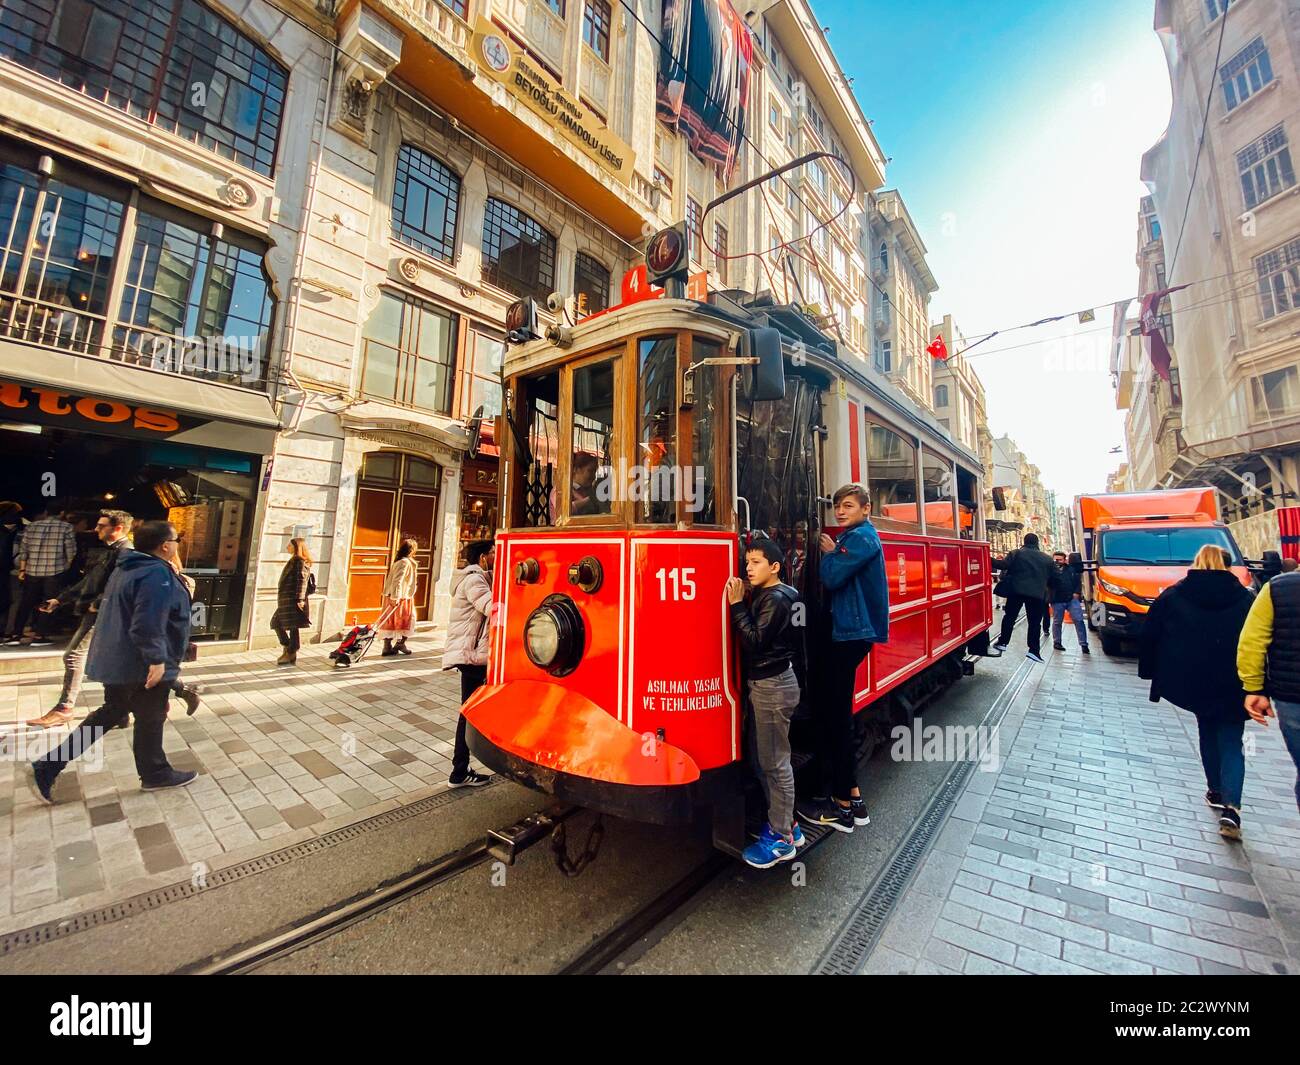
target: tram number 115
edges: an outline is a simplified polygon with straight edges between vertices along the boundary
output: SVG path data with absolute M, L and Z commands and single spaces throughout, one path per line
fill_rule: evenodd
M 655 576 L 658 581 L 661 601 L 666 601 L 670 599 L 674 601 L 693 601 L 696 597 L 696 587 L 693 576 L 696 572 L 694 568 L 675 569 L 660 569 Z M 672 593 L 670 598 L 668 593 L 668 585 L 671 584 Z

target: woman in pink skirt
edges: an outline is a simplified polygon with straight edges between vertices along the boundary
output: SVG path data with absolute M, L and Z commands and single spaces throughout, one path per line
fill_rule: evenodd
M 376 629 L 376 634 L 384 638 L 382 656 L 413 653 L 406 645 L 406 639 L 415 632 L 415 598 L 418 573 L 417 563 L 412 556 L 418 545 L 414 539 L 405 539 L 400 543 L 395 560 L 386 577 L 380 615 L 393 611 Z

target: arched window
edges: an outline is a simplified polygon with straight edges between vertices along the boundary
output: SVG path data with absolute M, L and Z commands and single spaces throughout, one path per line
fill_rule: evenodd
M 888 274 L 889 268 L 889 253 L 887 243 L 882 241 L 879 250 L 879 261 L 883 272 Z
M 455 258 L 455 244 L 461 182 L 457 174 L 433 156 L 411 145 L 403 144 L 398 154 L 393 199 L 393 231 L 396 239 L 445 262 L 453 262 Z
M 609 305 L 610 281 L 610 273 L 596 258 L 583 252 L 577 252 L 574 282 L 574 292 L 579 314 L 593 314 L 606 309 Z
M 485 281 L 521 297 L 544 299 L 554 289 L 556 238 L 532 218 L 506 202 L 490 197 L 486 204 L 482 257 L 482 275 Z
M 949 404 L 949 390 L 946 384 L 935 385 L 934 392 L 934 406 L 937 408 L 946 408 Z
M 194 0 L 4 0 L 0 5 L 0 55 L 87 95 L 175 133 L 265 176 L 272 173 L 289 74 L 269 53 L 224 18 Z

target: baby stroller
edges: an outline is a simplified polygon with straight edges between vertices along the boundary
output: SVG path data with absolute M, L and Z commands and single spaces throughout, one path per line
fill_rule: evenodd
M 353 626 L 346 634 L 338 647 L 328 656 L 335 664 L 335 668 L 348 667 L 360 661 L 368 651 L 375 640 L 377 628 L 392 616 L 396 608 L 396 603 L 384 611 L 373 625 Z

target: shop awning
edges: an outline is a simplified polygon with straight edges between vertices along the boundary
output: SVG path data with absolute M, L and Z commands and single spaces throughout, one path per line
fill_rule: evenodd
M 82 396 L 99 397 L 186 415 L 182 429 L 168 437 L 175 442 L 261 454 L 271 453 L 280 424 L 267 394 L 170 373 L 145 369 L 91 356 L 86 356 L 0 339 L 0 376 L 25 386 L 58 390 Z M 0 409 L 0 420 L 18 415 Z

